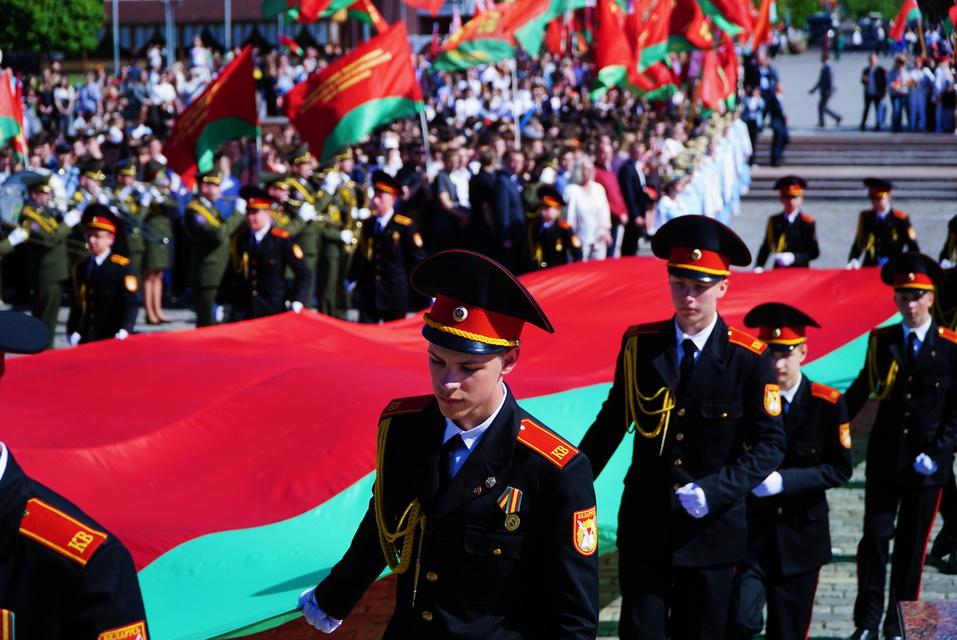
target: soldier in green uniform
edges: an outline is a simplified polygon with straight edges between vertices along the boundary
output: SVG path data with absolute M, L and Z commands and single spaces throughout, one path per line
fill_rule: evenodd
M 55 333 L 58 313 L 63 292 L 64 282 L 69 276 L 67 240 L 72 228 L 80 222 L 81 214 L 75 208 L 68 211 L 61 220 L 49 206 L 54 195 L 47 176 L 28 179 L 28 199 L 24 204 L 21 214 L 21 224 L 30 237 L 30 241 L 27 245 L 27 265 L 28 281 L 34 295 L 31 313 L 45 324 L 51 336 Z
M 177 210 L 178 204 L 175 198 L 170 193 L 164 165 L 150 159 L 142 169 L 143 182 L 147 187 L 140 204 L 143 209 L 143 222 L 154 230 L 156 237 L 166 239 L 166 242 L 151 242 L 146 245 L 143 263 L 143 295 L 147 324 L 157 324 L 171 322 L 162 311 L 163 291 L 163 273 L 170 265 L 170 246 L 173 236 L 171 213 Z
M 290 175 L 286 181 L 290 188 L 290 205 L 299 209 L 306 204 L 311 205 L 317 214 L 323 214 L 331 201 L 331 197 L 316 186 L 312 179 L 312 158 L 306 145 L 301 145 L 285 159 L 290 168 Z M 318 219 L 306 221 L 302 230 L 294 237 L 303 252 L 305 261 L 310 271 L 310 291 L 314 291 L 321 250 L 323 245 L 319 238 L 325 234 L 324 223 Z M 311 307 L 311 295 L 309 305 Z
M 185 232 L 190 244 L 189 282 L 193 292 L 197 316 L 196 321 L 198 327 L 210 326 L 222 320 L 214 318 L 213 309 L 218 288 L 228 263 L 228 248 L 231 235 L 244 221 L 245 201 L 240 200 L 233 215 L 225 218 L 215 205 L 221 196 L 222 173 L 215 169 L 197 175 L 198 194 L 187 206 L 182 219 Z
M 121 208 L 127 218 L 121 226 L 122 230 L 116 242 L 117 246 L 116 251 L 130 260 L 130 264 L 137 278 L 141 278 L 146 245 L 142 229 L 142 219 L 140 208 L 141 190 L 137 188 L 136 182 L 137 168 L 135 162 L 131 157 L 117 164 L 114 169 L 113 205 Z
M 341 168 L 342 163 L 351 161 L 353 157 L 351 149 L 337 156 L 335 166 L 319 174 L 322 181 L 321 191 L 331 196 L 331 201 L 324 211 L 320 221 L 322 246 L 318 275 L 318 292 L 320 311 L 325 314 L 335 316 L 344 311 L 345 291 L 343 274 L 348 272 L 349 263 L 358 245 L 358 226 L 357 211 L 360 203 L 359 188 Z

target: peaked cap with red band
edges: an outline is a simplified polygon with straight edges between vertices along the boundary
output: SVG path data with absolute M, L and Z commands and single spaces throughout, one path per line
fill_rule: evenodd
M 806 341 L 806 330 L 808 326 L 820 328 L 819 324 L 806 314 L 798 309 L 786 304 L 773 302 L 759 305 L 750 310 L 744 319 L 744 323 L 748 328 L 758 328 L 758 339 L 768 344 L 771 349 L 777 351 L 791 351 L 796 346 Z
M 374 191 L 390 194 L 396 196 L 401 192 L 401 185 L 394 177 L 383 171 L 379 170 L 373 173 L 372 178 L 372 186 Z
M 564 207 L 566 204 L 561 194 L 555 187 L 546 184 L 539 187 L 536 193 L 539 199 L 540 206 L 560 208 Z
M 424 315 L 425 325 L 421 332 L 427 340 L 442 347 L 465 353 L 482 354 L 498 353 L 507 348 L 519 345 L 521 332 L 526 322 L 533 324 L 550 333 L 555 331 L 541 308 L 528 291 L 506 268 L 484 255 L 464 250 L 448 250 L 432 255 L 421 262 L 411 273 L 412 286 L 422 294 L 436 299 L 433 305 Z
M 870 198 L 879 198 L 890 194 L 892 190 L 892 183 L 886 180 L 875 178 L 867 178 L 863 180 L 863 184 L 868 188 L 868 194 Z
M 116 214 L 104 205 L 97 203 L 92 203 L 86 207 L 83 214 L 82 221 L 84 227 L 88 229 L 102 229 L 114 234 L 122 228 L 120 221 Z
M 807 187 L 807 182 L 801 177 L 793 175 L 789 175 L 778 179 L 774 184 L 773 188 L 781 193 L 781 195 L 803 195 L 804 191 Z
M 705 282 L 715 282 L 730 275 L 729 265 L 746 266 L 751 263 L 751 253 L 741 239 L 728 227 L 714 219 L 699 215 L 687 215 L 672 219 L 663 225 L 652 238 L 652 251 L 656 257 L 667 260 L 669 274 Z
M 897 290 L 902 289 L 909 289 L 923 291 L 933 291 L 937 282 L 941 281 L 942 271 L 938 264 L 931 258 L 919 252 L 905 252 L 891 257 L 884 265 L 881 270 L 882 281 Z
M 277 202 L 269 194 L 266 190 L 255 186 L 247 185 L 240 188 L 239 196 L 247 202 L 247 211 L 254 210 L 271 208 Z

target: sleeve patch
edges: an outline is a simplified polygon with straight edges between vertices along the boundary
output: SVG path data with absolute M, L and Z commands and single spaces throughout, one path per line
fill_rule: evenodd
M 298 259 L 301 260 L 304 258 L 304 254 L 301 248 L 298 244 L 294 244 L 292 248 L 293 255 Z
M 953 343 L 957 344 L 957 334 L 952 330 L 942 326 L 938 326 L 938 334 L 943 338 Z
M 626 333 L 626 337 L 630 337 L 635 335 L 650 334 L 659 332 L 666 321 L 646 323 L 629 327 Z
M 811 393 L 813 397 L 822 399 L 834 404 L 838 401 L 842 394 L 838 390 L 823 384 L 812 382 L 811 385 Z
M 579 451 L 569 443 L 544 427 L 529 419 L 523 419 L 521 425 L 517 439 L 521 442 L 547 459 L 561 470 Z
M 844 423 L 840 425 L 839 430 L 840 444 L 846 449 L 850 449 L 852 445 L 850 430 L 850 423 Z
M 135 293 L 138 289 L 138 283 L 137 279 L 135 275 L 126 275 L 124 278 L 124 285 L 126 289 L 130 292 Z
M 734 327 L 729 327 L 728 332 L 729 342 L 742 347 L 756 354 L 761 354 L 768 348 L 766 344 L 750 334 Z
M 431 402 L 434 397 L 433 395 L 423 395 L 421 396 L 409 397 L 392 400 L 386 407 L 381 414 L 380 419 L 388 418 L 397 415 L 411 414 L 420 412 Z
M 405 216 L 400 214 L 395 214 L 394 219 L 396 223 L 404 226 L 410 226 L 413 222 L 411 218 Z
M 130 259 L 120 255 L 116 254 L 112 254 L 110 257 L 111 262 L 124 266 L 130 264 Z
M 414 245 L 418 248 L 424 248 L 424 243 L 422 238 L 419 233 L 415 233 L 412 238 Z
M 778 384 L 766 384 L 764 392 L 764 407 L 767 413 L 772 416 L 780 416 L 782 409 L 782 403 L 780 395 L 780 388 Z
M 580 511 L 576 511 L 573 515 L 573 543 L 576 551 L 583 556 L 591 556 L 597 551 L 597 511 L 596 506 L 592 508 Z
M 138 622 L 122 627 L 109 630 L 103 632 L 98 635 L 97 640 L 148 640 L 148 638 L 145 621 L 138 621 Z
M 25 513 L 21 521 L 20 530 L 21 534 L 85 566 L 98 547 L 108 538 L 107 534 L 87 526 L 59 510 L 36 498 L 32 498 L 27 503 Z

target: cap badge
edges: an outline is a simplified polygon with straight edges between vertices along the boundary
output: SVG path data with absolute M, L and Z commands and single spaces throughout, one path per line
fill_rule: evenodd
M 779 328 L 774 328 L 772 331 L 772 337 L 777 338 L 781 337 L 781 329 Z
M 911 282 L 915 281 L 916 277 L 914 273 L 908 273 L 907 278 L 909 282 Z
M 701 259 L 702 257 L 702 253 L 700 249 L 694 249 L 691 253 L 691 260 L 693 261 L 697 261 Z
M 461 322 L 465 320 L 468 316 L 468 309 L 463 306 L 458 306 L 453 309 L 452 316 L 455 322 Z

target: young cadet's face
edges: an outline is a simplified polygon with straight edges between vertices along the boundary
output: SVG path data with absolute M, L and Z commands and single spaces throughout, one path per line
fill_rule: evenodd
M 776 378 L 782 389 L 787 390 L 792 388 L 797 382 L 799 378 L 801 364 L 806 359 L 807 349 L 806 343 L 796 345 L 791 351 L 779 351 L 775 350 L 771 351 L 772 364 Z
M 702 282 L 694 279 L 676 276 L 669 273 L 669 286 L 673 305 L 676 312 L 676 317 L 679 327 L 686 333 L 693 335 L 706 327 L 711 321 L 716 311 L 717 301 L 726 294 L 728 283 L 727 277 L 715 282 Z
M 930 318 L 930 310 L 935 300 L 934 293 L 929 291 L 909 290 L 895 290 L 894 300 L 905 325 L 910 328 L 916 328 L 924 324 Z
M 456 351 L 430 343 L 428 348 L 429 358 L 429 368 L 433 390 L 443 416 L 454 421 L 461 429 L 468 430 L 478 426 L 492 414 L 502 400 L 504 393 L 503 377 L 513 369 L 518 359 L 519 347 L 511 348 L 497 354 L 470 354 Z

